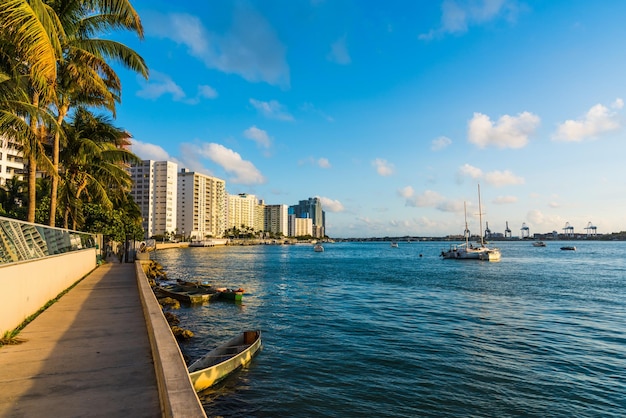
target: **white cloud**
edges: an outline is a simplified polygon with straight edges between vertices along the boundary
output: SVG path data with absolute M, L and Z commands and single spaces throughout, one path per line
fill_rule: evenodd
M 294 119 L 292 115 L 288 113 L 280 103 L 274 100 L 267 102 L 261 101 L 251 98 L 249 100 L 250 104 L 258 110 L 261 114 L 270 119 L 275 119 L 280 120 L 291 121 Z
M 526 183 L 523 177 L 517 176 L 508 170 L 502 171 L 496 171 L 485 173 L 484 178 L 487 183 L 494 186 L 499 187 L 510 185 L 518 185 Z
M 326 58 L 330 61 L 342 65 L 346 65 L 351 63 L 351 58 L 347 49 L 346 40 L 346 36 L 343 36 L 331 44 L 331 49 Z
M 431 142 L 431 150 L 434 151 L 439 151 L 444 149 L 448 147 L 452 142 L 452 140 L 444 136 L 442 136 L 435 139 Z
M 414 190 L 411 186 L 407 186 L 403 188 L 398 190 L 398 195 L 406 199 L 411 198 L 414 194 Z
M 462 213 L 464 209 L 464 205 L 463 202 L 458 201 L 446 200 L 436 205 L 436 209 L 445 212 L 458 213 Z
M 135 95 L 146 99 L 155 100 L 165 95 L 171 95 L 172 100 L 192 105 L 198 104 L 202 98 L 212 99 L 217 98 L 218 94 L 213 88 L 207 85 L 202 85 L 198 86 L 198 92 L 196 98 L 188 98 L 184 91 L 169 75 L 152 70 L 150 74 L 150 78 L 147 81 L 139 77 L 137 78 L 141 88 Z
M 420 195 L 415 196 L 414 197 L 412 193 L 410 197 L 406 202 L 406 206 L 419 207 L 436 207 L 444 202 L 445 202 L 445 198 L 438 193 L 430 190 L 427 190 Z
M 322 168 L 329 168 L 332 166 L 327 158 L 319 158 L 317 162 L 318 166 Z
M 207 68 L 216 69 L 223 72 L 237 74 L 251 82 L 262 82 L 289 88 L 290 80 L 289 67 L 286 60 L 286 48 L 278 38 L 276 32 L 266 19 L 250 6 L 250 2 L 233 2 L 235 8 L 230 28 L 224 34 L 209 32 L 198 17 L 184 13 L 164 15 L 156 13 L 147 13 L 142 16 L 147 35 L 170 39 L 179 44 L 185 45 L 188 49 L 188 53 L 203 62 Z
M 394 168 L 393 164 L 390 163 L 383 159 L 378 158 L 373 161 L 372 160 L 372 164 L 376 169 L 377 173 L 382 176 L 390 176 L 393 174 Z
M 501 171 L 497 170 L 489 172 L 484 172 L 480 169 L 469 164 L 465 164 L 459 168 L 457 172 L 457 177 L 460 184 L 463 180 L 463 179 L 468 177 L 474 180 L 479 180 L 484 179 L 489 184 L 498 187 L 509 185 L 517 185 L 525 183 L 525 178 L 516 175 L 508 170 Z
M 218 94 L 216 90 L 210 86 L 206 85 L 202 85 L 198 86 L 198 96 L 204 98 L 213 99 L 218 97 Z
M 330 162 L 327 158 L 322 157 L 316 160 L 314 157 L 311 156 L 304 159 L 298 161 L 298 165 L 302 166 L 303 165 L 316 165 L 321 168 L 326 169 L 331 168 L 332 166 Z
M 475 113 L 468 127 L 468 141 L 483 149 L 491 144 L 500 148 L 523 148 L 528 142 L 529 136 L 533 135 L 540 123 L 540 118 L 529 112 L 523 112 L 516 117 L 508 115 L 503 115 L 495 124 L 490 120 L 489 116 L 479 113 Z
M 562 225 L 565 225 L 565 221 L 562 217 L 558 216 L 547 216 L 539 210 L 531 210 L 527 213 L 526 218 L 533 227 L 538 230 L 543 230 L 543 232 L 549 232 L 555 230 L 561 232 Z
M 419 35 L 419 39 L 428 40 L 448 34 L 452 34 L 465 33 L 469 26 L 479 25 L 496 19 L 502 17 L 509 21 L 515 21 L 520 9 L 516 0 L 484 0 L 480 1 L 470 0 L 445 0 L 442 4 L 442 14 L 440 28 L 431 30 L 427 33 Z
M 160 146 L 148 143 L 142 142 L 133 138 L 131 139 L 132 145 L 132 152 L 141 158 L 141 159 L 148 160 L 162 161 L 171 160 L 169 154 Z
M 518 202 L 518 198 L 514 196 L 499 196 L 493 200 L 493 203 L 496 204 L 500 205 L 505 204 L 510 204 Z
M 324 211 L 333 212 L 340 212 L 344 211 L 344 207 L 342 203 L 340 201 L 331 199 L 326 197 L 318 196 L 322 204 L 322 207 Z
M 613 111 L 601 104 L 594 105 L 582 118 L 575 120 L 568 120 L 558 126 L 556 133 L 553 134 L 552 139 L 557 140 L 573 142 L 579 142 L 588 139 L 593 139 L 605 133 L 618 130 L 621 126 L 617 110 L 623 109 L 623 100 L 618 98 L 611 106 Z
M 136 94 L 137 96 L 148 99 L 155 100 L 164 95 L 170 94 L 175 101 L 180 101 L 184 99 L 186 95 L 180 86 L 179 86 L 166 74 L 151 70 L 150 77 L 147 81 L 142 78 L 137 78 L 142 86 L 142 88 Z
M 459 168 L 458 172 L 459 176 L 464 177 L 470 177 L 474 179 L 478 179 L 482 177 L 483 173 L 481 169 L 470 165 L 469 164 L 465 164 Z
M 209 170 L 204 167 L 201 161 L 202 155 L 202 150 L 197 144 L 189 143 L 180 143 L 180 155 L 179 168 L 186 168 L 193 172 L 197 172 L 209 175 L 214 176 L 213 172 Z
M 260 129 L 255 126 L 252 126 L 244 131 L 244 136 L 248 139 L 255 141 L 258 145 L 266 148 L 270 148 L 270 139 L 266 131 Z
M 305 102 L 300 108 L 301 110 L 319 115 L 320 116 L 329 122 L 334 122 L 334 118 L 321 110 L 316 108 L 313 104 L 309 102 Z
M 201 151 L 203 155 L 222 167 L 228 173 L 235 176 L 228 180 L 237 184 L 261 184 L 266 182 L 266 180 L 257 168 L 249 161 L 243 160 L 238 153 L 219 144 L 214 143 L 210 143 L 204 145 Z
M 559 208 L 560 206 L 561 205 L 557 202 L 553 202 L 555 201 L 551 202 L 547 205 L 551 208 Z

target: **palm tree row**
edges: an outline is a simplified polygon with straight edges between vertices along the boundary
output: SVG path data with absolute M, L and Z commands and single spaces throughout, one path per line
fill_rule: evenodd
M 147 77 L 148 71 L 144 61 L 136 52 L 121 43 L 98 37 L 114 30 L 123 29 L 142 37 L 143 29 L 138 15 L 128 0 L 0 0 L 0 134 L 11 138 L 20 144 L 27 167 L 27 220 L 34 223 L 36 214 L 37 170 L 44 172 L 49 180 L 49 225 L 54 226 L 59 215 L 65 227 L 79 227 L 84 224 L 81 209 L 84 202 L 96 202 L 107 208 L 126 204 L 131 179 L 120 164 L 136 161 L 137 157 L 122 147 L 128 145 L 129 134 L 113 126 L 110 118 L 92 113 L 96 108 L 115 116 L 115 106 L 121 98 L 121 83 L 111 64 L 116 63 Z

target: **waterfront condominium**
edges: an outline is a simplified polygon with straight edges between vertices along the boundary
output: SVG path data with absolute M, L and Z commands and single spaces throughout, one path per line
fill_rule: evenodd
M 275 234 L 281 234 L 285 236 L 289 236 L 288 210 L 288 206 L 283 204 L 279 204 L 275 205 L 266 205 L 264 210 L 265 226 L 265 230 Z
M 144 160 L 139 164 L 134 164 L 129 167 L 130 174 L 133 181 L 131 195 L 141 210 L 143 227 L 146 239 L 155 236 L 175 233 L 177 218 L 177 164 L 169 161 L 162 161 Z
M 310 218 L 312 222 L 312 231 L 311 235 L 315 237 L 322 238 L 325 236 L 325 213 L 322 208 L 321 200 L 317 197 L 313 197 L 306 200 L 299 201 L 299 203 L 290 207 L 290 212 L 297 218 Z
M 299 218 L 293 215 L 289 215 L 289 236 L 297 237 L 302 236 L 313 236 L 313 226 L 311 218 Z
M 183 168 L 178 174 L 178 212 L 177 229 L 179 233 L 193 240 L 202 240 L 213 237 L 217 238 L 222 237 L 226 228 L 226 182 L 221 179 L 189 171 Z
M 6 184 L 6 181 L 14 177 L 14 175 L 18 175 L 18 179 L 22 180 L 23 176 L 20 174 L 24 168 L 23 159 L 21 149 L 21 145 L 17 142 L 4 136 L 0 136 L 0 186 Z
M 228 195 L 227 229 L 236 228 L 236 229 L 249 228 L 256 229 L 257 223 L 255 222 L 256 208 L 258 204 L 256 197 L 253 195 L 242 193 L 235 195 Z

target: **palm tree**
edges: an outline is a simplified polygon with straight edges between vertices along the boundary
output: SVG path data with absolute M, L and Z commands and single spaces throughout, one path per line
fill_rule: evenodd
M 0 89 L 3 84 L 12 80 L 16 74 L 16 67 L 27 68 L 27 73 L 37 90 L 42 91 L 52 86 L 56 78 L 56 69 L 57 61 L 62 54 L 60 40 L 63 36 L 63 30 L 55 14 L 43 0 L 2 0 L 0 11 L 0 62 L 2 66 L 0 70 Z M 1 89 L 0 98 L 7 93 L 7 89 Z M 24 63 L 29 63 L 25 67 Z
M 54 84 L 56 77 L 56 65 L 60 55 L 60 41 L 64 36 L 60 23 L 52 9 L 42 0 L 4 0 L 0 12 L 0 134 L 9 135 L 22 142 L 24 156 L 28 163 L 28 203 L 27 220 L 33 222 L 35 218 L 36 192 L 36 172 L 38 162 L 48 166 L 42 142 L 46 136 L 49 128 L 54 127 L 47 115 L 46 106 L 54 96 Z
M 56 111 L 56 121 L 60 126 L 74 105 L 86 105 L 103 107 L 115 114 L 115 104 L 121 100 L 121 83 L 115 71 L 109 66 L 107 59 L 117 62 L 147 78 L 148 71 L 144 61 L 135 51 L 120 43 L 95 37 L 99 34 L 118 28 L 130 30 L 143 38 L 143 29 L 138 15 L 128 0 L 107 1 L 103 0 L 80 1 L 74 0 L 61 0 L 52 3 L 65 31 L 66 36 L 63 45 L 63 59 L 58 68 Z M 53 138 L 52 159 L 50 214 L 49 224 L 53 226 L 55 222 L 59 176 L 58 178 L 61 132 L 57 130 Z
M 3 213 L 11 217 L 19 217 L 19 213 L 23 210 L 25 200 L 25 196 L 24 192 L 25 188 L 25 183 L 15 176 L 7 180 L 4 186 L 0 186 L 0 213 L 5 212 Z
M 113 60 L 147 77 L 147 69 L 142 58 L 123 44 L 103 39 L 96 39 L 97 35 L 119 28 L 130 30 L 142 37 L 143 31 L 139 17 L 128 0 L 1 0 L 0 11 L 0 133 L 9 135 L 21 141 L 28 170 L 28 221 L 34 221 L 36 198 L 36 174 L 38 166 L 48 172 L 52 177 L 50 223 L 54 224 L 58 178 L 60 141 L 63 137 L 59 127 L 74 105 L 81 104 L 105 107 L 114 113 L 114 106 L 121 94 L 121 83 L 107 61 Z M 52 142 L 52 162 L 46 155 L 43 145 Z
M 80 107 L 75 111 L 72 122 L 66 125 L 68 143 L 61 153 L 61 157 L 63 169 L 61 175 L 63 180 L 59 193 L 64 212 L 64 227 L 69 227 L 71 217 L 73 230 L 81 226 L 83 221 L 81 210 L 84 201 L 98 202 L 107 209 L 113 208 L 114 202 L 121 204 L 128 201 L 128 193 L 132 184 L 131 176 L 124 168 L 124 164 L 135 162 L 140 162 L 140 158 L 118 145 L 128 140 L 128 134 L 123 130 L 112 125 L 111 121 L 108 117 L 95 115 L 84 108 Z

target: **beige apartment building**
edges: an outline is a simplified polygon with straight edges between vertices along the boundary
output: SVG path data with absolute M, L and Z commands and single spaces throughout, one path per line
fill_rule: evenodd
M 253 228 L 256 230 L 255 218 L 256 212 L 256 207 L 258 203 L 255 195 L 242 193 L 237 195 L 228 195 L 228 200 L 227 229 L 234 228 L 241 229 L 242 227 Z
M 193 240 L 203 240 L 209 238 L 219 238 L 223 236 L 226 228 L 226 205 L 227 201 L 226 182 L 221 179 L 190 171 L 183 168 L 178 174 L 178 213 L 177 228 L 178 232 Z

